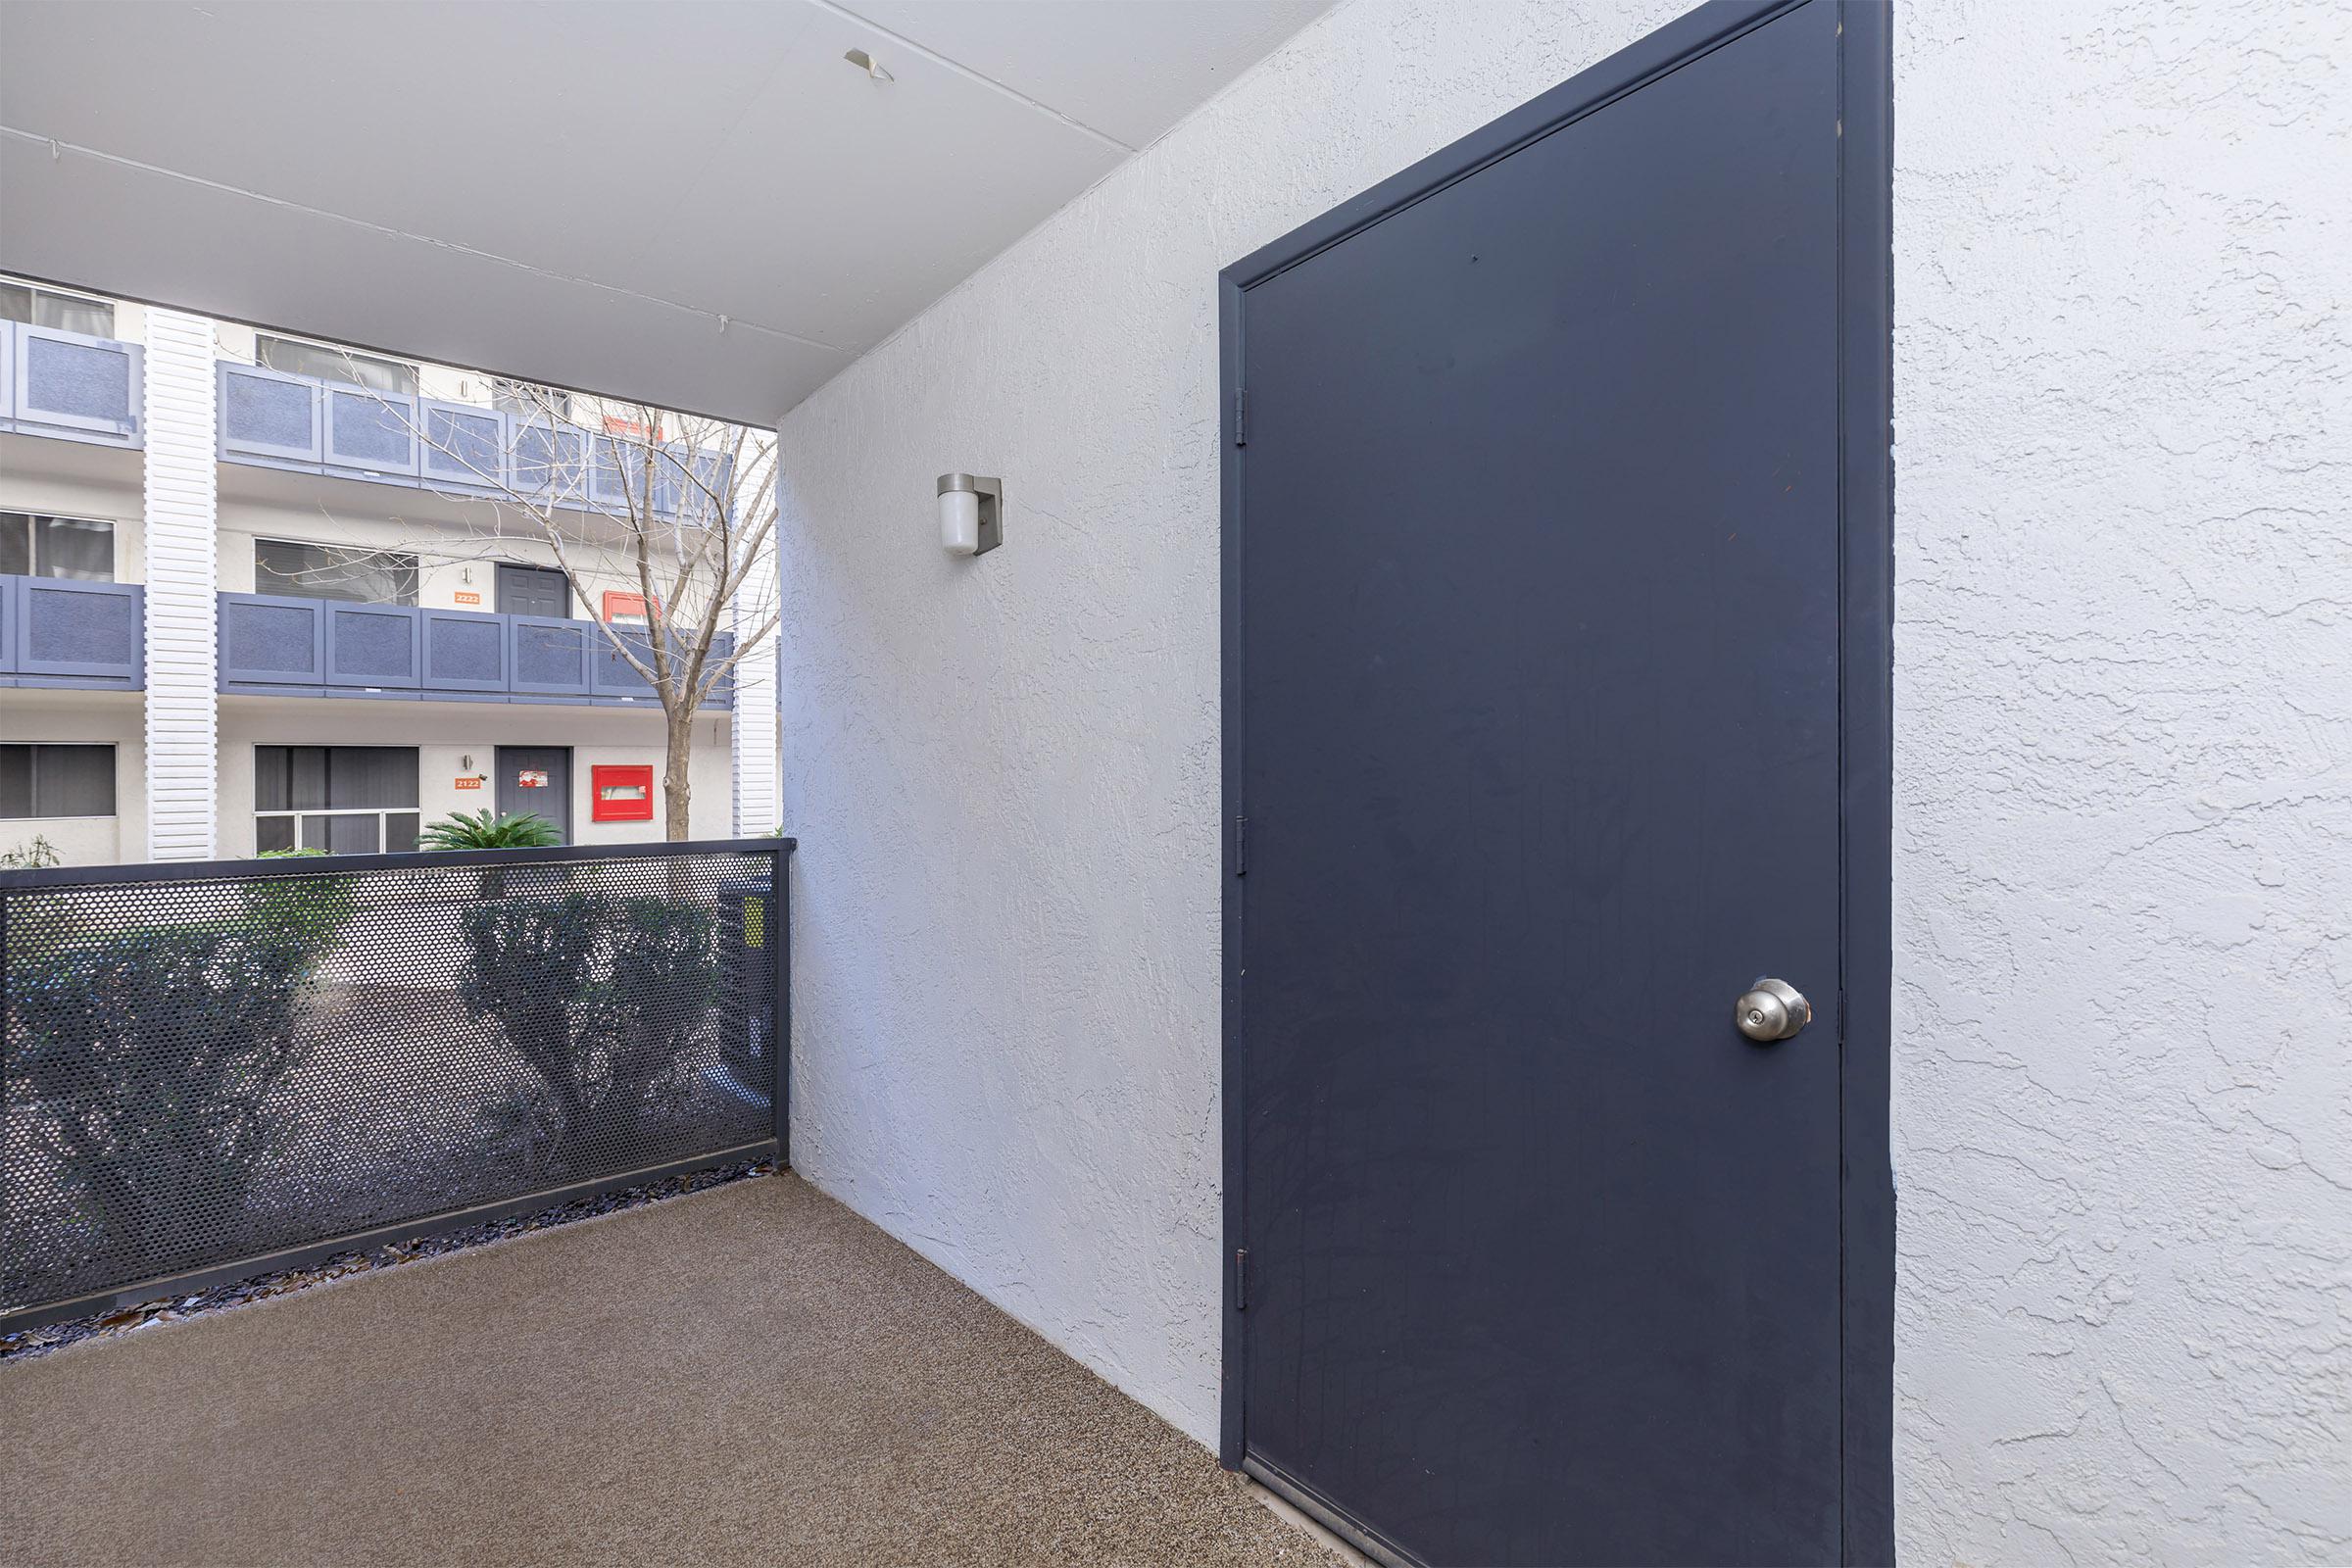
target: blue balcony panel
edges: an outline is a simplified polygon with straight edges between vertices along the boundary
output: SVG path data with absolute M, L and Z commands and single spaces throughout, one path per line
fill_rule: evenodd
M 518 696 L 587 698 L 590 694 L 590 667 L 593 640 L 600 635 L 590 622 L 561 618 L 514 615 L 506 617 L 512 628 L 510 648 L 511 690 Z
M 270 688 L 321 688 L 325 673 L 325 601 L 292 597 L 224 593 L 219 600 L 219 677 L 223 691 L 255 685 Z
M 418 610 L 403 607 L 329 602 L 325 611 L 325 684 L 343 695 L 413 694 L 420 685 L 421 638 Z
M 415 479 L 419 471 L 416 400 L 364 388 L 329 385 L 322 389 L 323 427 L 322 440 L 323 462 L 331 468 L 358 470 L 358 476 Z
M 511 628 L 504 616 L 428 609 L 420 612 L 423 665 L 420 684 L 438 694 L 458 693 L 473 697 L 503 697 L 512 690 Z
M 322 449 L 319 385 L 312 379 L 266 368 L 225 363 L 220 366 L 219 414 L 220 452 L 224 459 L 281 466 L 313 467 L 320 463 Z
M 624 516 L 647 492 L 646 449 L 629 441 L 554 420 L 542 413 L 513 413 L 466 404 L 406 396 L 224 361 L 219 366 L 220 454 L 221 460 L 425 489 L 483 495 L 510 493 L 529 501 Z M 673 441 L 656 463 L 650 488 L 655 515 L 703 527 L 714 512 L 708 495 L 688 478 L 687 468 L 723 496 L 732 478 L 732 458 L 720 452 L 691 452 Z M 133 355 L 129 407 L 136 415 L 136 346 L 113 345 Z
M 224 593 L 220 596 L 219 688 L 228 694 L 650 708 L 661 706 L 650 685 L 612 649 L 596 623 L 584 620 L 337 602 L 283 596 Z M 715 690 L 705 708 L 725 711 L 734 706 L 731 680 Z M 643 647 L 642 629 L 627 633 Z
M 23 323 L 0 321 L 0 427 L 23 433 L 132 448 L 142 443 L 143 351 L 139 345 Z
M 0 575 L 0 686 L 113 690 L 138 690 L 144 687 L 144 593 L 139 585 Z
M 466 405 L 424 400 L 419 405 L 422 438 L 420 443 L 418 470 L 421 480 L 431 488 L 489 493 L 506 483 L 507 420 L 501 413 Z

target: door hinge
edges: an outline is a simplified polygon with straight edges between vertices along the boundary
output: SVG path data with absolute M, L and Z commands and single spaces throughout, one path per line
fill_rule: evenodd
M 1247 1249 L 1240 1249 L 1235 1251 L 1233 1269 L 1233 1291 L 1235 1311 L 1246 1311 L 1249 1303 L 1248 1291 L 1248 1278 L 1249 1252 Z
M 1234 394 L 1234 443 L 1238 448 L 1248 444 L 1248 398 L 1246 389 L 1237 388 Z
M 1246 875 L 1248 866 L 1249 841 L 1249 818 L 1237 817 L 1234 824 L 1234 851 L 1233 856 L 1234 875 L 1238 877 Z

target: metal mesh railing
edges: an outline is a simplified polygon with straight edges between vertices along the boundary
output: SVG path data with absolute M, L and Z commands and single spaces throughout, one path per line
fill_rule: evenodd
M 16 1326 L 166 1282 L 192 1283 L 396 1228 L 411 1232 L 709 1160 L 780 1150 L 787 928 L 781 893 L 790 841 L 212 862 L 0 874 L 0 1325 Z

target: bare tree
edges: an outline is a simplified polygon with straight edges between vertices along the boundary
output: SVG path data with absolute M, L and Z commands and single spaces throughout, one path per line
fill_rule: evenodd
M 505 463 L 461 421 L 379 395 L 378 408 L 412 430 L 469 522 L 440 529 L 416 547 L 445 560 L 513 561 L 518 544 L 545 550 L 589 610 L 603 645 L 644 678 L 662 705 L 667 732 L 662 785 L 664 836 L 673 841 L 690 837 L 692 725 L 716 687 L 776 633 L 779 602 L 771 553 L 777 520 L 774 438 L 734 423 L 501 381 L 498 404 L 514 418 L 514 456 Z M 602 589 L 632 595 L 643 619 L 633 623 L 594 613 Z

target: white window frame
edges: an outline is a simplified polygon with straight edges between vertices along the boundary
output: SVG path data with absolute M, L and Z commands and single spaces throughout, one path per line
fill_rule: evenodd
M 31 764 L 37 771 L 40 751 L 46 748 L 61 747 L 103 747 L 110 755 L 114 769 L 114 792 L 116 810 L 104 813 L 80 813 L 57 815 L 32 814 L 21 817 L 0 817 L 0 822 L 18 823 L 59 821 L 115 821 L 120 819 L 122 796 L 120 743 L 101 741 L 18 741 L 13 739 L 1 744 L 25 747 L 32 754 Z M 30 779 L 33 800 L 37 804 L 38 782 Z
M 77 290 L 60 288 L 11 276 L 0 275 L 0 285 L 26 290 L 33 319 L 19 323 L 39 327 L 44 325 L 37 320 L 39 300 L 44 296 L 104 308 L 107 314 L 107 332 L 95 336 L 103 340 L 118 341 L 121 303 L 113 299 Z M 49 330 L 74 330 L 69 328 L 43 328 Z
M 122 545 L 124 522 L 122 518 L 75 514 L 36 511 L 13 507 L 0 507 L 0 517 L 19 517 L 26 520 L 27 565 L 36 568 L 27 575 L 41 581 L 82 581 L 101 580 L 112 583 L 121 582 Z M 110 531 L 109 577 L 102 579 L 61 578 L 45 576 L 37 570 L 40 563 L 31 521 L 39 518 L 105 525 Z
M 294 347 L 315 350 L 355 365 L 364 364 L 405 373 L 411 383 L 407 392 L 382 392 L 383 397 L 412 398 L 417 396 L 422 383 L 421 367 L 416 363 L 359 351 L 344 346 L 283 333 L 256 332 L 254 354 L 257 368 L 315 381 L 376 391 L 367 383 L 336 375 L 324 375 L 307 370 L 291 370 L 270 362 L 268 345 L 282 343 Z
M 423 554 L 413 550 L 380 549 L 332 541 L 297 539 L 275 535 L 254 534 L 252 538 L 256 593 L 279 597 L 306 598 L 357 605 L 382 605 L 386 608 L 416 609 L 421 605 Z M 279 545 L 302 549 L 342 552 L 361 558 L 406 557 L 416 579 L 412 598 L 407 602 L 340 599 L 316 593 L 291 593 L 280 587 L 263 587 L 260 553 L 265 545 Z
M 301 819 L 308 817 L 372 817 L 377 819 L 377 851 L 363 853 L 403 853 L 383 849 L 388 842 L 388 818 L 393 815 L 417 816 L 419 833 L 425 821 L 422 806 L 374 808 L 256 809 L 253 814 L 256 826 L 256 845 L 258 853 L 284 853 L 258 851 L 261 842 L 260 827 L 265 820 L 285 819 L 291 823 L 293 830 L 293 849 L 303 849 Z

